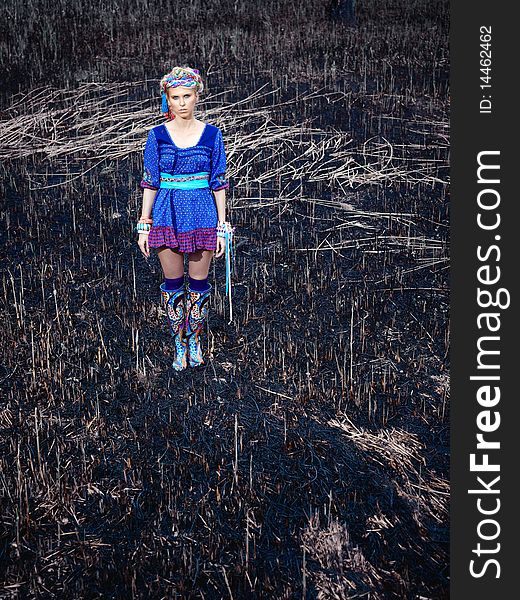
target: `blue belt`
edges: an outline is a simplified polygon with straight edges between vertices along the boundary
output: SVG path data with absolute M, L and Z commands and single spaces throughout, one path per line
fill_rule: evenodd
M 203 172 L 184 174 L 172 174 L 164 172 L 160 172 L 160 188 L 179 189 L 183 189 L 187 190 L 192 189 L 205 188 L 209 188 L 209 172 Z

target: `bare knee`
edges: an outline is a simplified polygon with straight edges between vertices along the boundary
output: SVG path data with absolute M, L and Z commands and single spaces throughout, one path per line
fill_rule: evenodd
M 189 275 L 195 279 L 204 279 L 208 276 L 210 264 L 214 253 L 214 250 L 201 250 L 189 254 Z
M 164 275 L 167 278 L 177 278 L 184 275 L 184 257 L 183 253 L 178 251 L 178 249 L 174 249 L 167 247 L 163 247 L 158 252 L 159 257 Z

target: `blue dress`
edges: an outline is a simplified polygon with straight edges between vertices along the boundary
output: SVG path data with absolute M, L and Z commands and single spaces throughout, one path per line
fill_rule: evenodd
M 215 250 L 217 237 L 216 230 L 218 217 L 215 199 L 212 192 L 229 188 L 229 182 L 226 178 L 226 156 L 221 130 L 217 127 L 207 123 L 196 145 L 185 148 L 176 147 L 165 124 L 152 128 L 149 133 L 144 152 L 144 170 L 140 187 L 158 190 L 154 199 L 152 214 L 153 223 L 148 239 L 149 247 L 154 248 L 165 246 L 178 249 L 182 252 L 194 252 L 200 249 Z M 173 189 L 168 185 L 176 185 Z

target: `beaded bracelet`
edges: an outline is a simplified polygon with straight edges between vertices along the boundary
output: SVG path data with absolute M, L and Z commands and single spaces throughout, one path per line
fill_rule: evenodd
M 228 233 L 232 236 L 236 228 L 232 226 L 230 222 L 224 221 L 219 221 L 217 227 L 217 236 L 225 238 Z
M 135 231 L 139 233 L 142 233 L 149 234 L 151 228 L 151 224 L 150 223 L 138 222 L 134 230 Z

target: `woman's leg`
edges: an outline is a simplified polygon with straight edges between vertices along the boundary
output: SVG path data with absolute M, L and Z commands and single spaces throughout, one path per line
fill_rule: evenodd
M 157 251 L 165 278 L 170 279 L 178 278 L 184 276 L 184 257 L 183 253 L 178 251 L 178 249 L 174 249 L 164 246 Z
M 174 340 L 176 353 L 172 366 L 175 370 L 179 371 L 187 367 L 186 313 L 185 306 L 185 294 L 183 286 L 184 270 L 184 254 L 175 249 L 164 246 L 158 250 L 158 254 L 164 275 L 165 280 L 160 286 L 165 305 L 166 313 Z
M 204 249 L 189 254 L 189 276 L 195 279 L 202 280 L 207 278 L 209 273 L 209 269 L 214 252 L 213 250 L 208 250 Z
M 200 250 L 189 254 L 189 268 L 188 289 L 187 312 L 187 340 L 189 351 L 189 363 L 191 367 L 195 367 L 204 364 L 200 339 L 204 324 L 207 318 L 208 306 L 209 299 L 212 287 L 207 280 L 211 261 L 214 251 L 210 250 Z

